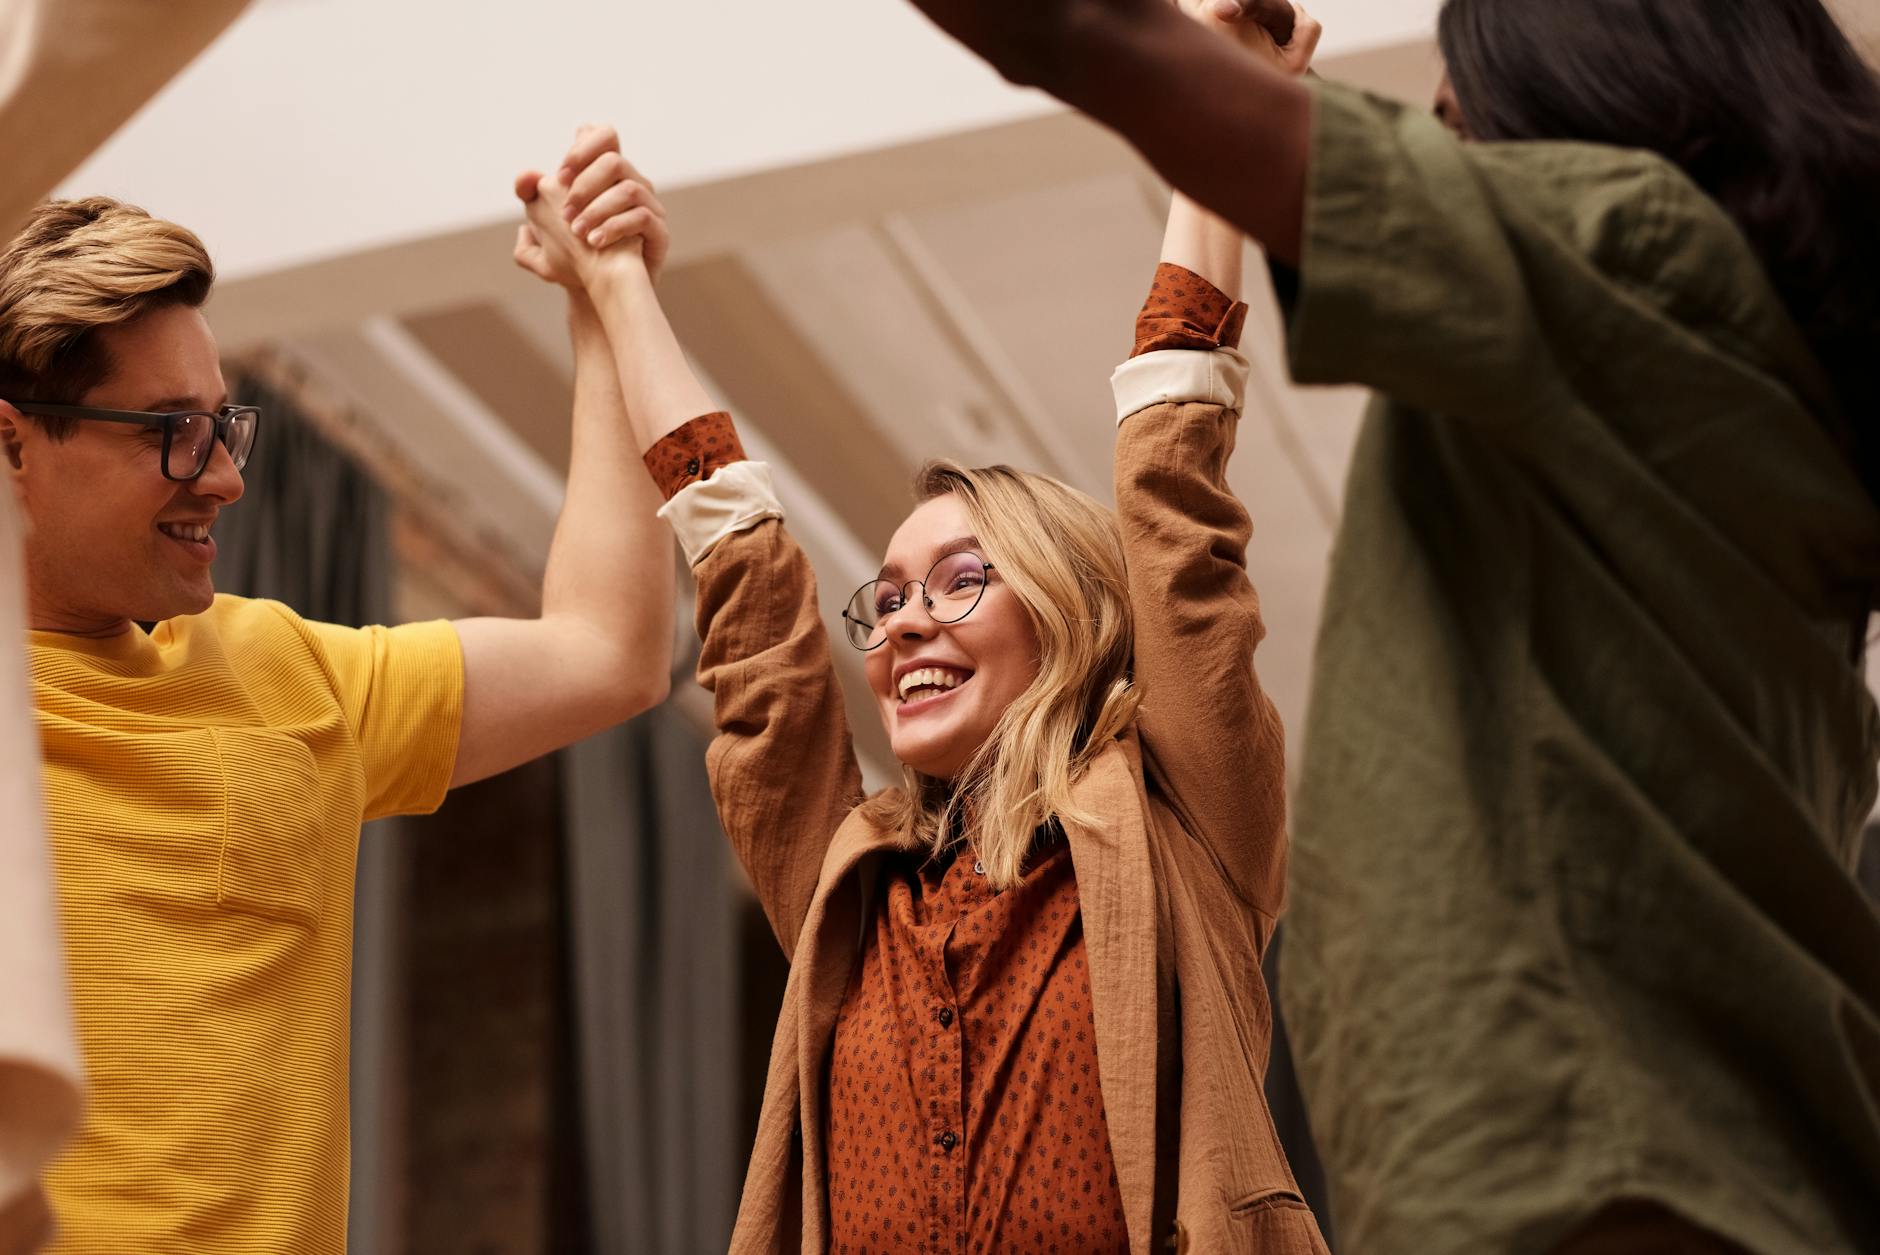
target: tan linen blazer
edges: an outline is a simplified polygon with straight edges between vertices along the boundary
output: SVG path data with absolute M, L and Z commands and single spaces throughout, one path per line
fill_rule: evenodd
M 1252 527 L 1224 479 L 1238 416 L 1224 404 L 1170 403 L 1145 408 L 1124 421 L 1116 453 L 1116 493 L 1137 620 L 1136 678 L 1147 694 L 1138 721 L 1101 754 L 1075 787 L 1075 803 L 1101 823 L 1065 826 L 1077 877 L 1091 980 L 1101 1088 L 1133 1253 L 1180 1251 L 1323 1255 L 1325 1247 L 1286 1162 L 1262 1092 L 1272 1019 L 1259 964 L 1282 904 L 1285 862 L 1282 729 L 1251 665 L 1264 630 L 1243 555 Z M 792 963 L 773 1046 L 761 1116 L 731 1249 L 737 1253 L 822 1251 L 826 1246 L 825 1075 L 835 1021 L 860 950 L 874 869 L 894 840 L 857 807 L 863 796 L 809 565 L 781 522 L 771 519 L 725 537 L 697 563 L 700 680 L 714 695 L 718 733 L 707 758 L 722 822 Z
M 21 521 L 9 494 L 0 504 L 0 1255 L 36 1250 L 53 1225 L 37 1180 L 42 1165 L 76 1129 L 80 1111 L 80 1072 L 58 931 L 39 780 L 39 745 L 27 684 Z M 243 10 L 244 0 L 0 0 L 0 152 L 6 171 L 0 186 L 0 246 L 10 240 L 30 209 Z

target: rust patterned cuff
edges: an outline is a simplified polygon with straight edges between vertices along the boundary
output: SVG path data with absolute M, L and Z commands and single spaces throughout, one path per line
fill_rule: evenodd
M 724 466 L 747 459 L 729 413 L 715 412 L 691 420 L 670 432 L 644 454 L 645 465 L 666 500 L 670 500 L 685 487 L 705 479 Z
M 1158 265 L 1151 291 L 1137 319 L 1132 357 L 1159 350 L 1211 350 L 1238 347 L 1248 310 L 1246 303 L 1234 301 L 1210 282 L 1180 265 L 1164 262 Z

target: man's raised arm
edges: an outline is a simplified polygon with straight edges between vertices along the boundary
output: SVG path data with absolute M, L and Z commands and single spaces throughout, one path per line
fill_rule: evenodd
M 576 374 L 572 448 L 567 495 L 549 552 L 541 616 L 533 620 L 481 618 L 456 623 L 464 657 L 464 717 L 453 787 L 481 779 L 619 723 L 663 700 L 668 690 L 674 621 L 675 561 L 670 533 L 655 515 L 661 500 L 643 464 L 605 330 L 564 245 L 532 226 L 523 226 L 515 249 L 518 265 L 567 289 Z M 627 206 L 607 219 L 606 229 L 622 231 L 610 252 L 649 284 L 667 248 L 663 209 L 649 194 L 648 204 Z M 611 130 L 585 127 L 576 145 L 615 143 Z M 624 162 L 601 177 L 608 183 L 632 182 Z M 559 184 L 541 189 L 559 203 Z M 535 199 L 533 177 L 526 193 Z

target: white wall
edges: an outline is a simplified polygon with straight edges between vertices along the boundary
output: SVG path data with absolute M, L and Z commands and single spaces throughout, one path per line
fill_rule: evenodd
M 630 154 L 657 183 L 681 185 L 1020 118 L 1055 106 L 1039 94 L 1014 90 L 932 27 L 904 0 L 533 0 L 261 0 L 205 57 L 66 184 L 65 195 L 103 192 L 135 201 L 200 231 L 230 278 L 508 217 L 510 176 L 521 166 L 552 162 L 582 120 L 611 120 L 621 127 Z M 1321 0 L 1328 53 L 1351 52 L 1428 33 L 1439 0 Z

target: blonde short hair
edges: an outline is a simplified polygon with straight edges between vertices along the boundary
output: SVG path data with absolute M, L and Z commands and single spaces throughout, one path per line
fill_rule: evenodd
M 1017 884 L 1040 827 L 1067 819 L 1094 821 L 1071 807 L 1070 785 L 1134 717 L 1141 698 L 1132 681 L 1134 631 L 1120 530 L 1112 512 L 1090 497 L 1055 480 L 1004 466 L 974 468 L 936 460 L 920 470 L 914 487 L 921 502 L 952 493 L 963 503 L 987 556 L 1030 617 L 1039 643 L 1039 671 L 1033 682 L 1011 705 L 954 783 L 904 769 L 904 785 L 877 798 L 880 817 L 901 834 L 906 845 L 940 850 L 964 834 L 995 888 Z
M 201 306 L 214 282 L 214 267 L 198 236 L 181 226 L 153 217 L 142 209 L 104 196 L 42 204 L 0 256 L 0 399 L 74 404 L 108 375 L 111 365 L 94 331 L 128 322 L 153 309 L 172 305 Z M 72 420 L 39 420 L 56 436 L 63 436 Z

